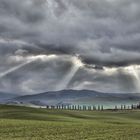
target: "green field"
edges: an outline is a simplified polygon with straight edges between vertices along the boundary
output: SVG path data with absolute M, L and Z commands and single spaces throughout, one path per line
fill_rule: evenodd
M 0 140 L 140 140 L 140 111 L 120 111 L 116 112 L 112 111 L 103 111 L 99 112 L 95 111 L 78 111 L 58 110 L 54 110 L 38 109 L 25 107 L 9 106 L 0 105 Z

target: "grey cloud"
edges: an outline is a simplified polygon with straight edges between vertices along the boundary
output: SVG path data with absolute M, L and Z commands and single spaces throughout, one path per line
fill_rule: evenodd
M 124 68 L 120 68 L 115 71 L 115 72 L 111 74 L 107 74 L 103 71 L 95 71 L 97 70 L 90 72 L 84 69 L 79 70 L 77 74 L 71 81 L 68 87 L 68 88 L 83 89 L 87 88 L 93 90 L 98 90 L 104 92 L 112 92 L 112 88 L 113 90 L 113 92 L 119 93 L 119 92 L 123 93 L 122 92 L 126 93 L 137 92 L 135 93 L 139 92 L 139 89 L 137 88 L 138 82 L 133 74 L 127 73 L 122 69 Z
M 28 76 L 22 75 L 22 68 L 17 75 L 13 73 L 14 77 L 8 76 L 4 78 L 0 86 L 3 90 L 7 82 L 10 89 L 14 88 L 14 91 L 22 91 L 23 93 L 25 86 L 30 92 L 34 92 L 38 88 L 45 90 L 45 84 L 42 82 L 38 85 L 39 81 L 44 81 L 43 75 L 48 72 L 52 77 L 47 77 L 46 84 L 49 91 L 54 89 L 53 85 L 63 77 L 71 67 L 71 62 L 67 60 L 66 55 L 69 59 L 77 54 L 86 67 L 95 71 L 100 71 L 99 73 L 95 72 L 96 78 L 87 71 L 85 78 L 83 75 L 85 69 L 79 70 L 69 85 L 70 89 L 76 85 L 80 88 L 93 88 L 93 89 L 99 85 L 104 85 L 98 89 L 103 90 L 108 89 L 113 90 L 114 85 L 114 90 L 127 91 L 129 86 L 131 91 L 135 89 L 134 83 L 135 79 L 132 74 L 127 74 L 124 72 L 118 72 L 118 74 L 114 74 L 115 81 L 109 77 L 104 72 L 104 67 L 114 67 L 117 69 L 128 66 L 140 64 L 140 22 L 140 1 L 138 0 L 96 0 L 26 0 L 22 1 L 16 0 L 0 0 L 0 73 L 23 62 L 19 61 L 20 62 L 10 60 L 12 56 L 21 56 L 26 58 L 28 56 L 36 56 L 42 54 L 46 55 L 53 54 L 57 55 L 60 60 L 54 60 L 46 63 L 38 61 L 31 64 L 31 66 L 27 65 L 24 69 Z M 16 81 L 22 84 L 16 87 L 10 83 L 14 81 Z M 119 82 L 124 84 L 121 88 Z M 132 82 L 125 84 L 127 80 Z M 80 85 L 80 81 L 84 81 L 84 83 Z M 35 75 L 41 76 L 39 78 Z M 28 84 L 31 86 L 27 88 Z M 118 79 L 119 83 L 115 80 Z M 20 76 L 25 78 L 20 78 Z

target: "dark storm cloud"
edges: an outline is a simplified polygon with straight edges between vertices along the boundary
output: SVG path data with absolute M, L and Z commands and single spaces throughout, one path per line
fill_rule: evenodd
M 77 56 L 88 70 L 86 72 L 85 68 L 81 68 L 86 74 L 86 76 L 78 70 L 76 74 L 80 78 L 73 77 L 74 81 L 68 85 L 72 88 L 76 86 L 80 88 L 89 88 L 94 89 L 100 85 L 104 85 L 100 88 L 101 90 L 112 91 L 113 89 L 113 85 L 119 85 L 114 89 L 117 91 L 127 91 L 128 87 L 133 90 L 137 87 L 134 86 L 135 76 L 132 74 L 128 73 L 124 70 L 120 72 L 118 69 L 133 65 L 140 65 L 140 0 L 70 0 L 26 0 L 22 1 L 16 0 L 0 0 L 0 71 L 1 73 L 11 68 L 26 62 L 28 57 L 35 57 L 39 55 L 56 55 L 57 59 L 53 59 L 48 62 L 44 62 L 38 61 L 31 63 L 33 65 L 27 65 L 20 69 L 19 69 L 17 73 L 13 73 L 3 78 L 3 80 L 0 84 L 1 89 L 6 90 L 6 82 L 10 89 L 14 89 L 15 92 L 20 91 L 24 91 L 34 92 L 38 87 L 41 91 L 46 89 L 51 90 L 55 89 L 54 85 L 61 79 L 63 79 L 63 74 L 66 74 L 72 66 L 72 57 Z M 110 68 L 115 67 L 118 74 L 115 73 L 110 76 L 108 76 L 104 69 L 105 67 Z M 21 84 L 15 87 L 13 83 L 16 81 Z M 96 79 L 90 72 L 93 69 Z M 45 78 L 46 73 L 49 73 L 49 77 Z M 113 75 L 115 80 L 110 80 Z M 126 82 L 130 80 L 130 84 Z M 25 72 L 28 76 L 26 78 Z M 120 79 L 117 82 L 116 79 Z M 80 81 L 86 81 L 83 83 Z M 125 83 L 120 85 L 119 83 Z M 124 85 L 124 87 L 120 86 Z
M 140 35 L 139 32 L 139 22 L 140 12 L 139 8 L 140 2 L 136 0 L 132 1 L 126 0 L 122 1 L 118 0 L 103 0 L 105 1 L 89 0 L 86 1 L 82 0 L 75 0 L 71 1 L 57 0 L 48 1 L 42 0 L 39 2 L 35 0 L 27 0 L 20 2 L 17 0 L 1 0 L 0 14 L 1 22 L 0 21 L 1 36 L 16 39 L 18 38 L 28 42 L 34 43 L 45 50 L 50 53 L 56 53 L 71 54 L 76 53 L 82 56 L 85 62 L 89 62 L 97 64 L 106 65 L 128 65 L 132 63 L 136 63 L 136 64 L 140 62 L 140 57 L 135 56 L 131 59 L 126 55 L 124 58 L 116 59 L 115 55 L 116 55 L 112 49 L 127 51 L 135 52 L 136 51 L 140 51 L 139 42 Z M 119 56 L 124 54 L 120 52 Z M 103 56 L 104 60 L 101 59 Z

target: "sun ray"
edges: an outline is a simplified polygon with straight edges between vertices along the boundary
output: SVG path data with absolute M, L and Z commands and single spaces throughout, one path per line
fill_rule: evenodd
M 136 86 L 139 93 L 140 89 L 140 77 L 138 73 L 139 66 L 130 66 L 125 69 L 125 70 L 135 77 Z
M 56 90 L 61 90 L 66 89 L 72 79 L 75 75 L 79 69 L 79 68 L 84 66 L 84 65 L 79 58 L 75 57 L 72 58 L 73 65 L 69 71 L 66 75 L 67 76 L 64 76 L 62 80 L 60 82 L 56 87 Z
M 35 61 L 39 60 L 44 61 L 49 61 L 47 60 L 56 58 L 56 55 L 38 55 L 36 56 L 30 56 L 26 58 L 28 60 L 25 60 L 27 61 L 23 63 L 18 65 L 18 66 L 13 67 L 4 72 L 0 73 L 0 78 L 2 78 L 11 73 L 16 71 L 21 68 L 29 64 L 30 64 Z M 24 58 L 22 58 L 24 59 L 26 59 Z
M 8 70 L 4 72 L 0 73 L 0 78 L 2 78 L 11 73 L 14 72 L 19 69 L 27 65 L 27 64 L 31 64 L 29 63 L 33 62 L 33 59 L 32 61 L 28 61 L 24 63 L 9 69 L 10 70 Z

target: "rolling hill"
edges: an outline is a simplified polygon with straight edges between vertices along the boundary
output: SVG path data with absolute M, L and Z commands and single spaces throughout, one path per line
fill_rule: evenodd
M 89 105 L 100 105 L 111 106 L 123 104 L 127 104 L 138 103 L 140 100 L 140 96 L 137 94 L 123 94 L 107 93 L 103 93 L 95 91 L 87 90 L 64 90 L 60 91 L 55 91 L 42 93 L 38 94 L 21 96 L 13 98 L 7 101 L 10 103 L 11 102 L 25 104 L 31 104 L 40 106 L 53 105 L 67 105 L 75 104 L 84 105 L 82 104 Z

